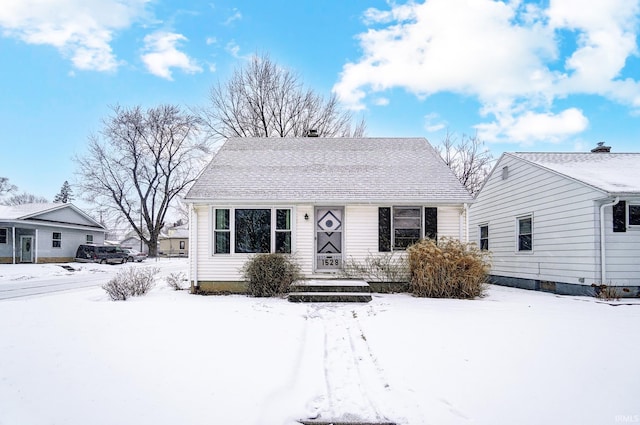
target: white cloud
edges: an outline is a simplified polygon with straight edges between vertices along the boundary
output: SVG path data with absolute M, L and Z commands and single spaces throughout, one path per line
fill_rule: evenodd
M 431 133 L 440 131 L 446 128 L 447 124 L 440 116 L 439 114 L 434 112 L 428 114 L 424 116 L 425 122 L 425 127 L 424 125 L 425 130 Z
M 50 45 L 56 48 L 72 61 L 75 68 L 83 70 L 111 71 L 116 69 L 119 63 L 111 47 L 110 42 L 117 31 L 127 28 L 136 20 L 145 15 L 144 7 L 148 0 L 4 0 L 0 9 L 0 26 L 4 36 L 16 38 L 30 44 Z
M 371 28 L 358 36 L 363 53 L 359 60 L 345 64 L 334 91 L 346 105 L 355 110 L 363 109 L 377 93 L 395 88 L 402 88 L 421 98 L 440 92 L 449 92 L 476 98 L 482 104 L 481 113 L 496 118 L 493 122 L 478 127 L 487 129 L 486 136 L 503 137 L 508 134 L 516 142 L 531 142 L 541 138 L 554 139 L 570 136 L 584 130 L 587 120 L 581 111 L 570 109 L 554 114 L 554 99 L 574 94 L 594 94 L 640 108 L 640 82 L 632 79 L 621 80 L 621 73 L 628 58 L 637 53 L 638 0 L 594 0 L 587 8 L 582 0 L 551 0 L 547 8 L 520 0 L 503 1 L 487 0 L 426 0 L 420 3 L 391 4 L 389 10 L 367 9 L 363 19 Z M 576 48 L 568 54 L 561 50 L 561 35 L 576 36 Z M 556 130 L 546 124 L 559 125 Z M 545 126 L 542 130 L 531 123 Z
M 169 32 L 161 31 L 144 36 L 145 52 L 141 57 L 147 68 L 153 75 L 172 80 L 171 68 L 177 68 L 187 73 L 193 73 L 202 72 L 202 68 L 192 59 L 187 55 L 177 49 L 178 42 L 188 40 L 183 35 Z
M 376 106 L 385 106 L 389 105 L 390 101 L 388 98 L 384 97 L 378 97 L 374 99 L 373 102 Z
M 568 136 L 583 132 L 587 127 L 589 122 L 582 112 L 575 108 L 569 108 L 557 114 L 549 113 L 538 113 L 530 111 L 515 115 L 507 114 L 501 115 L 492 123 L 477 124 L 478 136 L 483 140 L 507 142 L 512 141 L 518 141 L 524 144 L 531 144 L 538 141 L 557 142 Z
M 225 25 L 229 25 L 236 21 L 240 20 L 242 19 L 242 15 L 240 11 L 236 8 L 235 7 L 232 11 L 232 15 L 231 15 L 225 20 L 223 24 Z

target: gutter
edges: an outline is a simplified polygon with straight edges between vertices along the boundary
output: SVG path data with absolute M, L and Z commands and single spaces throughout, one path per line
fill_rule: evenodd
M 601 265 L 601 284 L 604 285 L 606 281 L 606 251 L 605 232 L 604 209 L 607 207 L 612 207 L 618 204 L 620 200 L 619 196 L 616 196 L 615 200 L 611 203 L 600 205 L 600 243 Z

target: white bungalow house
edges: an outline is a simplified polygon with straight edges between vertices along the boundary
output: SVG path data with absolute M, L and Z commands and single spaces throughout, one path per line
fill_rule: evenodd
M 226 141 L 196 181 L 185 198 L 190 207 L 190 278 L 194 291 L 243 291 L 241 267 L 255 253 L 277 252 L 294 254 L 306 278 L 329 278 L 339 273 L 346 259 L 362 260 L 369 256 L 404 250 L 407 246 L 423 237 L 467 239 L 467 209 L 473 199 L 425 138 L 233 138 Z
M 106 232 L 105 228 L 77 207 L 69 203 L 46 203 L 42 204 L 26 204 L 14 206 L 0 206 L 0 263 L 28 263 L 73 262 L 77 249 L 80 244 L 90 243 L 103 244 Z
M 471 210 L 470 229 L 471 239 L 492 253 L 491 281 L 498 284 L 565 294 L 596 295 L 599 285 L 616 286 L 620 296 L 640 296 L 640 153 L 610 153 L 608 147 L 600 146 L 589 153 L 506 153 L 501 156 L 477 197 Z

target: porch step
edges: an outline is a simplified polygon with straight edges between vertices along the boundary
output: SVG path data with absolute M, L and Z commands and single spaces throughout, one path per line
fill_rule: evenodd
M 288 300 L 292 302 L 368 302 L 372 299 L 369 285 L 366 281 L 354 280 L 328 280 L 315 279 L 311 280 L 301 281 L 296 282 L 291 286 Z

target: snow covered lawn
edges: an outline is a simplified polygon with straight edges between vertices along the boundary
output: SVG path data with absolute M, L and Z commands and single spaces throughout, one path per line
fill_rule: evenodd
M 488 298 L 472 301 L 418 299 L 405 295 L 376 295 L 370 304 L 293 304 L 281 299 L 258 299 L 239 296 L 197 296 L 169 289 L 161 280 L 148 296 L 112 303 L 101 289 L 96 287 L 49 295 L 0 301 L 0 425 L 105 425 L 296 424 L 295 419 L 390 420 L 400 424 L 609 424 L 640 421 L 640 303 L 636 299 L 613 306 L 590 298 L 568 297 L 491 286 Z M 0 265 L 0 282 L 12 273 Z

